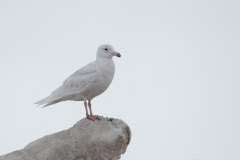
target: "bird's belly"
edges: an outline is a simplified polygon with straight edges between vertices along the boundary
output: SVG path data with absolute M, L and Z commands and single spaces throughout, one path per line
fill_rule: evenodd
M 93 81 L 90 82 L 88 88 L 85 92 L 84 95 L 85 95 L 87 99 L 92 99 L 97 96 L 101 94 L 108 88 L 111 83 L 113 78 L 113 74 L 105 73 L 101 73 L 100 76 L 99 75 L 97 79 L 93 78 Z

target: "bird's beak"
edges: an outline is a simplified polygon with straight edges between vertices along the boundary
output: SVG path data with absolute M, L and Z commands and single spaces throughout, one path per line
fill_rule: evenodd
M 121 54 L 117 52 L 113 52 L 113 54 L 114 56 L 121 57 Z

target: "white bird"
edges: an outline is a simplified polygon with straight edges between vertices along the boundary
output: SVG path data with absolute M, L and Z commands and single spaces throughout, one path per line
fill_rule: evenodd
M 87 119 L 94 120 L 98 117 L 92 114 L 91 104 L 91 100 L 102 93 L 108 88 L 111 83 L 114 76 L 115 71 L 115 67 L 114 62 L 112 59 L 113 56 L 121 57 L 120 53 L 116 52 L 112 46 L 108 44 L 105 44 L 98 47 L 97 53 L 96 60 L 90 63 L 78 70 L 65 80 L 61 86 L 51 93 L 51 95 L 35 103 L 39 105 L 44 105 L 44 107 L 63 101 L 71 100 L 74 101 L 84 101 L 84 105 L 86 110 Z M 90 114 L 87 112 L 89 107 Z

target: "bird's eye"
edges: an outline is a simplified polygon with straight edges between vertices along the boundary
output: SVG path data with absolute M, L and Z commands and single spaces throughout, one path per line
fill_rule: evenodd
M 105 48 L 105 52 L 106 51 L 109 49 Z

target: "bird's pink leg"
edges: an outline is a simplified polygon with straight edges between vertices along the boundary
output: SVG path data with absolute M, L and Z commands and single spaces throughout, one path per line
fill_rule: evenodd
M 88 117 L 89 116 L 87 107 L 87 103 L 86 100 L 84 100 L 84 104 L 86 112 L 86 116 Z
M 91 114 L 87 116 L 88 119 L 93 120 L 93 121 L 97 119 L 97 116 L 93 115 L 92 113 L 91 104 L 91 100 L 88 100 L 88 105 L 90 113 Z

